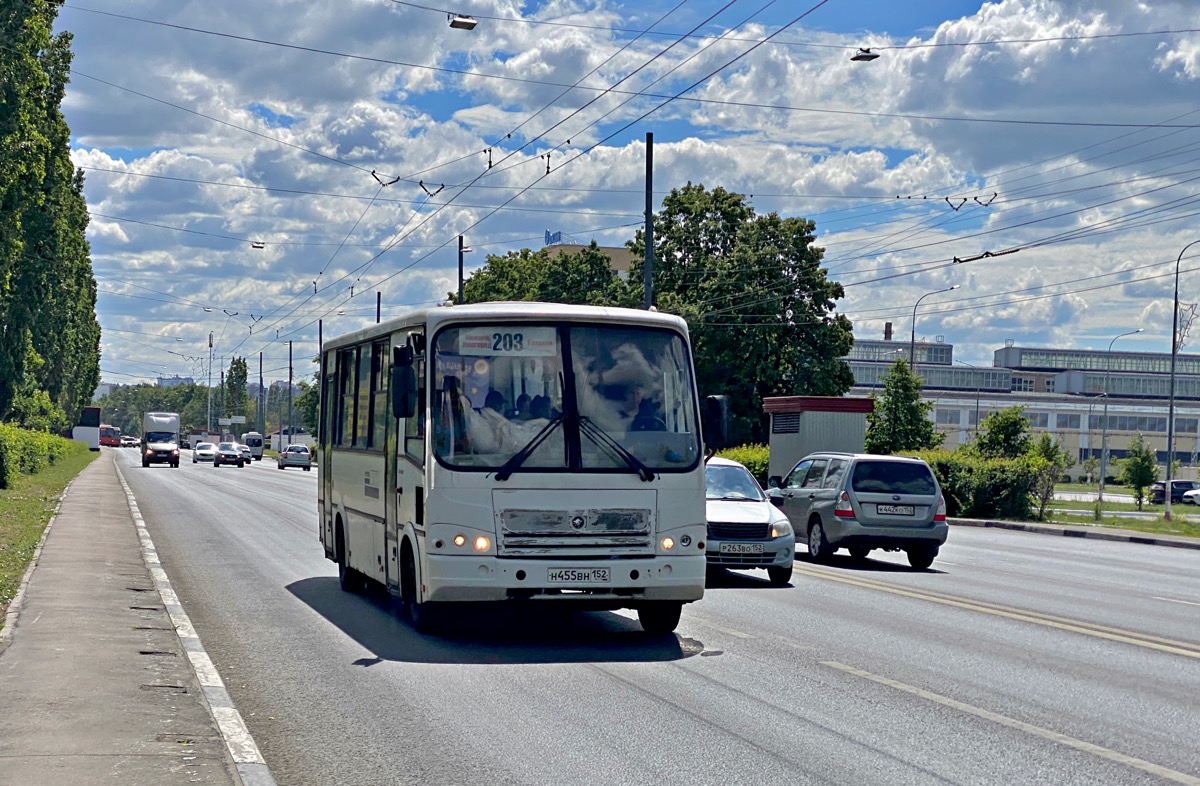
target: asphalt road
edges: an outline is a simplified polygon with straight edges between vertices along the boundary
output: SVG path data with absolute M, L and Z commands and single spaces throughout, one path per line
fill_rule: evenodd
M 242 469 L 201 465 L 141 468 L 133 451 L 119 457 L 171 579 L 279 784 L 655 784 L 1200 783 L 1200 552 L 958 527 L 930 572 L 911 572 L 901 555 L 885 555 L 855 567 L 843 556 L 827 567 L 798 561 L 791 588 L 771 588 L 762 573 L 717 577 L 703 601 L 686 607 L 677 637 L 647 638 L 629 615 L 606 613 L 540 616 L 516 611 L 461 617 L 456 634 L 442 639 L 419 636 L 393 615 L 386 600 L 343 594 L 316 538 L 315 472 L 279 471 L 269 462 Z

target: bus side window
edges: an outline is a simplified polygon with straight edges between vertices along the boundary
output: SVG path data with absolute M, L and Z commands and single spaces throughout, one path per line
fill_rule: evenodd
M 371 416 L 367 447 L 382 449 L 385 444 L 388 413 L 387 384 L 389 366 L 388 349 L 388 342 L 377 342 L 372 347 L 371 390 Z
M 372 365 L 371 348 L 368 344 L 357 348 L 358 354 L 357 382 L 356 387 L 356 424 L 353 444 L 355 448 L 364 449 L 368 446 L 368 438 L 371 428 L 370 412 L 371 394 L 371 373 Z
M 404 450 L 409 457 L 419 464 L 423 464 L 425 439 L 427 402 L 426 385 L 426 355 L 422 353 L 415 356 L 414 369 L 417 380 L 417 414 L 407 419 L 404 424 Z
M 356 350 L 352 348 L 339 352 L 339 371 L 340 387 L 338 422 L 338 437 L 337 444 L 341 446 L 351 446 L 354 432 L 355 385 Z

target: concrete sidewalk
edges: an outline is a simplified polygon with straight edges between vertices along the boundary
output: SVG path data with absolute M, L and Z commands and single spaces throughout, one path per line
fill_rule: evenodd
M 142 544 L 111 453 L 106 451 L 74 480 L 64 497 L 19 604 L 16 623 L 5 631 L 8 647 L 0 651 L 0 784 L 18 786 L 42 784 L 239 784 L 243 783 L 143 556 Z

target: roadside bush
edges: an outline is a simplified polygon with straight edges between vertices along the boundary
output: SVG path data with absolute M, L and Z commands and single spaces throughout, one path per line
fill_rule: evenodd
M 938 450 L 920 452 L 916 454 L 930 465 L 942 489 L 947 505 L 947 515 L 953 517 L 1023 519 L 1033 518 L 1034 513 L 1032 496 L 1039 474 L 1047 462 L 1039 456 L 1026 454 L 1013 458 L 985 458 L 968 453 Z
M 30 475 L 35 474 L 65 457 L 88 449 L 85 444 L 40 431 L 30 431 L 10 425 L 0 424 L 0 488 L 9 488 L 20 474 Z
M 717 452 L 717 456 L 739 462 L 744 465 L 765 489 L 766 488 L 769 463 L 769 446 L 760 444 L 749 444 L 723 450 Z

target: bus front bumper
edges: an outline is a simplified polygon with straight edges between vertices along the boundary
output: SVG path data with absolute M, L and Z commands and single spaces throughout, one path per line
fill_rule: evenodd
M 703 596 L 707 561 L 702 553 L 685 556 L 661 556 L 633 559 L 605 560 L 539 560 L 460 556 L 427 556 L 428 573 L 422 579 L 425 600 L 434 602 L 523 601 L 557 601 L 596 608 L 623 608 L 650 601 L 696 601 Z

